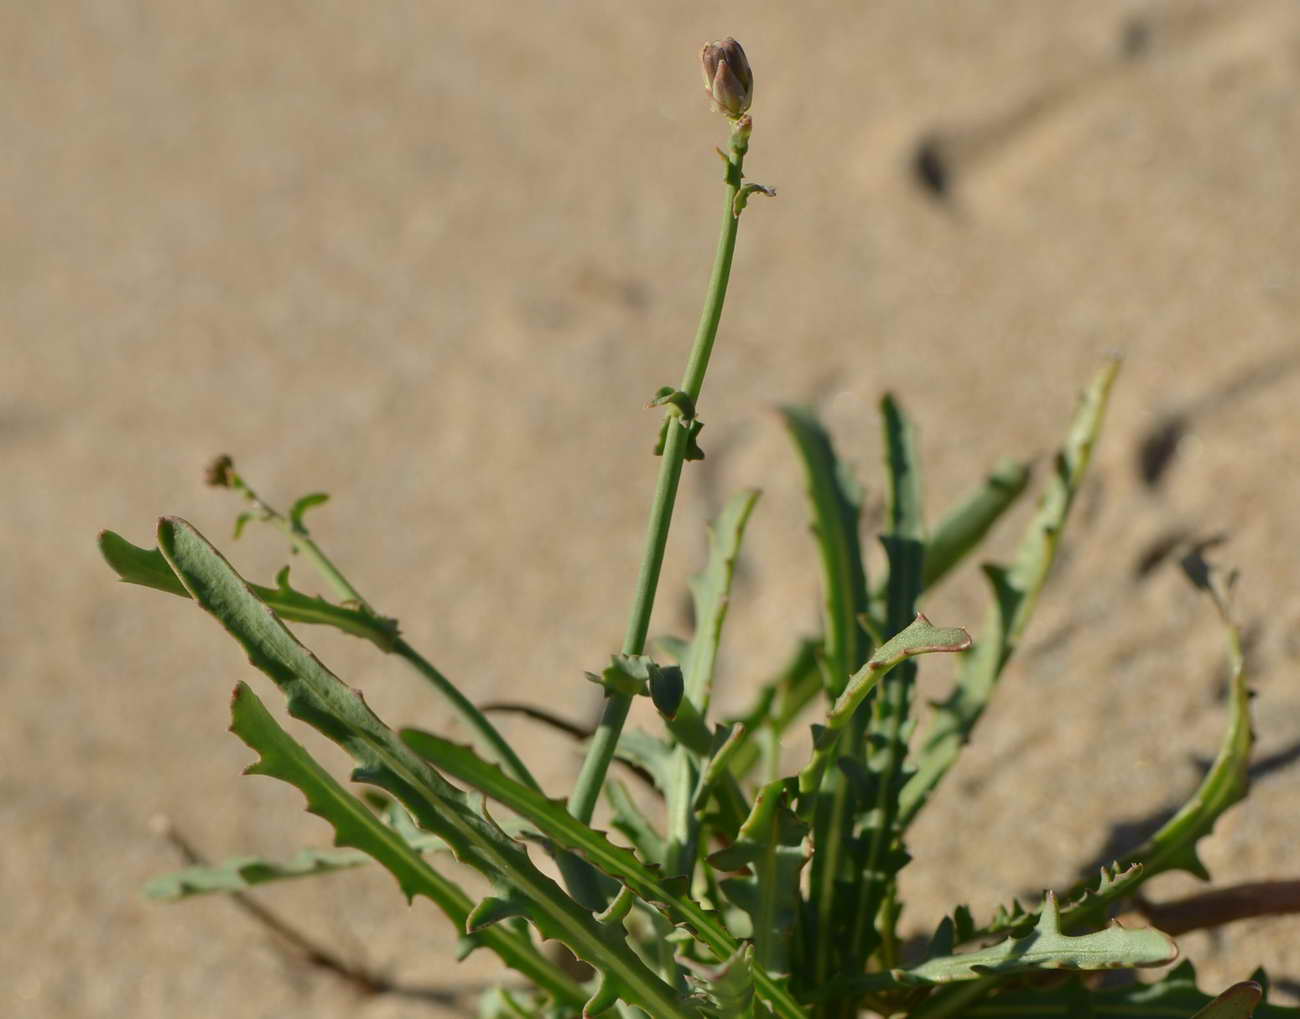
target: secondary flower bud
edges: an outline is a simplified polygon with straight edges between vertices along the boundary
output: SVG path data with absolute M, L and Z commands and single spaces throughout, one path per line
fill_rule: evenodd
M 215 458 L 208 466 L 205 471 L 205 480 L 208 485 L 215 487 L 234 487 L 235 472 L 232 457 L 224 454 Z
M 706 90 L 711 96 L 713 109 L 734 120 L 743 115 L 750 107 L 753 91 L 753 75 L 743 48 L 734 38 L 729 37 L 719 42 L 707 43 L 701 50 L 700 58 L 705 81 Z

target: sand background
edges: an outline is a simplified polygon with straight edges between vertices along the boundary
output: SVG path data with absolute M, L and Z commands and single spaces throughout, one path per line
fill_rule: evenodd
M 284 852 L 329 839 L 292 788 L 239 774 L 251 753 L 225 730 L 231 685 L 253 676 L 236 647 L 192 605 L 112 581 L 93 544 L 103 526 L 148 545 L 159 513 L 178 513 L 223 544 L 246 575 L 266 583 L 287 556 L 275 533 L 254 528 L 232 549 L 233 497 L 201 487 L 201 466 L 222 451 L 276 504 L 320 488 L 335 495 L 312 519 L 317 536 L 362 590 L 475 699 L 528 699 L 581 720 L 595 716 L 595 691 L 580 677 L 619 645 L 656 467 L 648 394 L 681 376 L 715 243 L 723 123 L 707 109 L 694 59 L 701 41 L 733 33 L 746 44 L 757 78 L 749 175 L 781 192 L 746 212 L 724 325 L 702 403 L 708 459 L 686 475 L 654 632 L 682 632 L 684 578 L 702 562 L 705 523 L 739 487 L 762 486 L 729 623 L 719 705 L 736 708 L 817 620 L 816 571 L 798 467 L 770 408 L 783 401 L 817 402 L 875 501 L 879 496 L 878 395 L 892 388 L 920 423 L 932 520 L 1002 453 L 1043 456 L 1058 440 L 1077 392 L 1110 350 L 1127 358 L 1095 469 L 1030 639 L 968 755 L 913 834 L 905 927 L 928 928 L 955 899 L 983 914 L 1011 896 L 1065 883 L 1116 834 L 1182 802 L 1221 738 L 1224 658 L 1211 611 L 1168 563 L 1135 580 L 1138 560 L 1165 536 L 1229 536 L 1216 557 L 1243 571 L 1236 607 L 1249 635 L 1261 769 L 1252 801 L 1225 817 L 1202 853 L 1219 881 L 1297 876 L 1300 715 L 1300 425 L 1300 280 L 1300 10 L 1291 0 L 1143 3 L 1134 0 L 755 4 L 188 2 L 0 4 L 0 547 L 0 662 L 6 709 L 0 764 L 1 1013 L 20 1017 L 411 1016 L 470 1013 L 397 998 L 360 999 L 334 979 L 290 962 L 225 900 L 151 905 L 140 885 L 177 861 L 148 823 L 163 812 L 210 855 Z M 427 902 L 406 911 L 386 874 L 359 872 L 268 889 L 261 898 L 338 949 L 412 984 L 469 987 L 496 970 L 485 953 L 453 967 L 450 930 Z M 311 645 L 388 719 L 460 733 L 448 713 L 400 663 L 334 633 L 308 631 Z M 1210 988 L 1245 978 L 1258 962 L 1300 987 L 1300 919 L 1257 920 L 1181 941 Z M 1158 487 L 1143 485 L 1134 468 L 1140 440 L 1170 413 L 1186 415 L 1185 436 Z M 569 789 L 578 753 L 551 733 L 509 722 L 554 793 Z M 984 592 L 970 579 L 943 587 L 927 604 L 937 621 L 979 624 Z M 912 162 L 924 137 L 935 137 L 949 175 L 942 198 L 920 186 Z M 1190 892 L 1196 882 L 1174 875 L 1151 887 L 1155 898 Z M 942 693 L 950 671 L 926 669 L 927 693 Z M 993 541 L 1005 553 L 1017 530 L 1012 520 Z M 322 590 L 302 564 L 294 581 Z

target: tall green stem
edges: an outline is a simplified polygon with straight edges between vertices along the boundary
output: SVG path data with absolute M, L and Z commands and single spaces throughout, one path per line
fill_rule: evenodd
M 646 545 L 622 652 L 627 655 L 640 654 L 644 651 L 682 468 L 688 446 L 689 433 L 685 421 L 672 410 L 647 531 Z M 739 204 L 742 194 L 742 163 L 748 147 L 749 122 L 747 117 L 734 123 L 726 163 L 726 194 L 722 225 L 706 300 L 681 387 L 693 405 L 698 401 L 719 325 L 729 279 L 739 223 Z M 631 704 L 631 695 L 610 693 L 570 800 L 570 812 L 585 823 L 590 821 Z

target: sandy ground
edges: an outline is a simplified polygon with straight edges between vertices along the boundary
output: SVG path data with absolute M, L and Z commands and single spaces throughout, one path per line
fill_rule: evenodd
M 720 704 L 734 708 L 816 621 L 816 575 L 797 465 L 769 408 L 782 401 L 816 401 L 878 499 L 877 396 L 891 387 L 920 420 L 933 518 L 1002 454 L 1043 455 L 1056 443 L 1076 393 L 1109 350 L 1127 358 L 1096 469 L 1028 645 L 964 762 L 915 831 L 905 883 L 912 929 L 926 928 L 956 899 L 977 910 L 1072 879 L 1076 866 L 1186 797 L 1220 738 L 1224 661 L 1212 614 L 1168 564 L 1136 580 L 1137 562 L 1166 536 L 1228 535 L 1217 558 L 1242 570 L 1237 608 L 1249 634 L 1261 767 L 1251 802 L 1225 818 L 1203 852 L 1219 881 L 1297 876 L 1300 721 L 1300 550 L 1293 516 L 1299 503 L 1300 9 L 1290 0 L 1147 4 L 1135 0 L 614 4 L 134 2 L 0 4 L 0 446 L 7 491 L 0 503 L 0 651 L 6 707 L 0 783 L 1 1014 L 22 1017 L 395 1017 L 469 1014 L 403 998 L 366 999 L 282 957 L 261 930 L 221 899 L 164 908 L 141 898 L 142 883 L 177 863 L 148 821 L 163 812 L 210 855 L 284 852 L 329 838 L 292 789 L 240 774 L 251 753 L 225 730 L 230 686 L 251 673 L 235 646 L 191 605 L 113 581 L 93 545 L 102 526 L 148 544 L 159 513 L 178 513 L 227 545 L 236 502 L 199 484 L 204 461 L 226 451 L 272 502 L 325 488 L 336 498 L 313 517 L 317 535 L 364 592 L 475 699 L 524 698 L 584 720 L 598 707 L 581 674 L 618 647 L 655 471 L 648 394 L 681 374 L 713 250 L 724 124 L 707 110 L 694 61 L 699 43 L 731 32 L 744 41 L 759 79 L 749 174 L 781 192 L 745 214 L 731 297 L 702 407 L 709 458 L 687 474 L 654 631 L 682 632 L 684 578 L 702 561 L 704 523 L 740 486 L 762 486 L 730 623 Z M 260 896 L 338 950 L 415 985 L 466 988 L 495 971 L 485 954 L 453 967 L 450 929 L 426 902 L 407 911 L 387 875 L 361 871 Z M 1300 918 L 1248 922 L 1182 940 L 1208 988 L 1245 978 L 1258 962 L 1300 988 Z M 310 632 L 312 645 L 387 717 L 459 733 L 447 710 L 397 663 L 337 634 Z M 1170 414 L 1184 415 L 1184 441 L 1155 487 L 1134 470 L 1140 440 Z M 579 758 L 563 740 L 517 724 L 549 789 L 566 792 Z M 287 556 L 274 533 L 252 530 L 230 554 L 250 577 L 266 582 Z M 982 591 L 970 580 L 943 588 L 927 605 L 937 621 L 979 623 Z M 942 195 L 920 185 L 914 157 L 926 137 L 942 177 Z M 1153 885 L 1154 898 L 1187 893 L 1196 883 L 1176 876 Z M 942 665 L 924 674 L 933 695 L 950 680 Z

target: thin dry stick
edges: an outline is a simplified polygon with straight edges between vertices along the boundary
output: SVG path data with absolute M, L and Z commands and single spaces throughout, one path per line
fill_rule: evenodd
M 1300 880 L 1276 880 L 1242 883 L 1159 904 L 1152 903 L 1141 897 L 1136 898 L 1137 911 L 1153 925 L 1174 937 L 1192 931 L 1217 927 L 1243 919 L 1300 913 Z
M 365 995 L 394 994 L 404 997 L 417 998 L 442 1005 L 454 1005 L 460 998 L 459 992 L 427 988 L 416 988 L 399 985 L 362 965 L 350 963 L 315 942 L 274 912 L 245 893 L 234 891 L 227 894 L 228 899 L 279 939 L 278 943 L 309 965 L 331 972 Z M 188 866 L 210 866 L 209 861 L 177 828 L 169 818 L 160 815 L 153 822 L 154 830 L 169 842 Z

